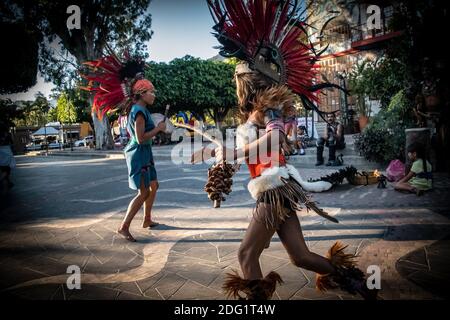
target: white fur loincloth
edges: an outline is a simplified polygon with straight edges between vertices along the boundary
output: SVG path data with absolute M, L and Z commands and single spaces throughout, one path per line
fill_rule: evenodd
M 302 179 L 297 169 L 291 165 L 286 164 L 286 166 L 280 167 L 275 167 L 267 169 L 262 172 L 261 176 L 255 178 L 250 181 L 248 185 L 248 189 L 250 193 L 255 200 L 258 199 L 258 195 L 266 191 L 283 185 L 284 183 L 280 178 L 288 179 L 290 177 L 296 180 L 306 192 L 322 192 L 328 190 L 332 187 L 331 183 L 324 181 L 312 182 L 308 182 Z

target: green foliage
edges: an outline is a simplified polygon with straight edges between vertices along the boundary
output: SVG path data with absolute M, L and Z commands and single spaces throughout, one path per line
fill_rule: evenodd
M 353 70 L 349 73 L 349 87 L 352 94 L 358 96 L 358 110 L 361 115 L 368 115 L 367 107 L 363 101 L 365 97 L 369 97 L 375 100 L 380 100 L 381 106 L 386 108 L 392 97 L 405 86 L 406 75 L 407 69 L 404 63 L 399 59 L 386 56 L 374 61 L 365 60 L 360 63 L 355 65 Z
M 207 114 L 219 122 L 224 119 L 230 108 L 236 105 L 235 88 L 233 81 L 234 69 L 235 65 L 231 63 L 217 61 L 203 60 L 189 56 L 175 59 L 168 63 L 161 63 L 151 62 L 149 70 L 146 73 L 146 77 L 152 81 L 156 89 L 156 98 L 154 106 L 155 110 L 162 112 L 167 104 L 171 105 L 170 111 L 172 114 L 180 111 L 190 111 L 200 115 L 204 118 Z
M 146 43 L 152 37 L 151 24 L 151 14 L 148 8 L 151 0 L 114 0 L 110 1 L 72 0 L 49 1 L 45 0 L 32 1 L 16 0 L 5 0 L 5 4 L 0 7 L 10 21 L 19 25 L 24 23 L 40 43 L 39 53 L 40 70 L 47 80 L 52 81 L 57 87 L 66 89 L 72 87 L 79 78 L 77 71 L 82 62 L 99 58 L 104 50 L 107 43 L 117 51 L 127 48 L 133 54 L 138 53 L 146 57 Z M 69 14 L 65 12 L 70 5 L 78 5 L 81 10 L 80 24 L 82 29 L 67 29 L 67 21 Z M 37 44 L 35 50 L 26 54 L 32 55 L 37 54 Z
M 77 119 L 77 115 L 75 107 L 73 102 L 70 98 L 68 94 L 64 92 L 59 97 L 57 101 L 56 108 L 56 117 L 59 122 L 64 123 L 71 123 L 76 122 Z
M 408 102 L 402 89 L 392 98 L 388 107 L 382 110 L 375 116 L 362 133 L 355 137 L 355 146 L 364 157 L 369 160 L 379 162 L 385 162 L 398 158 L 403 159 L 405 142 L 405 129 L 414 126 L 413 117 L 410 111 Z
M 34 101 L 17 101 L 13 102 L 10 100 L 2 100 L 2 106 L 0 110 L 5 113 L 8 119 L 9 126 L 41 126 L 47 122 L 47 114 L 50 108 L 50 104 L 42 93 L 38 93 Z
M 1 113 L 0 122 L 0 126 L 2 129 L 6 128 L 10 129 L 8 128 L 15 126 L 15 122 L 23 120 L 24 116 L 24 110 L 15 102 L 9 99 L 1 99 L 0 102 L 0 115 Z

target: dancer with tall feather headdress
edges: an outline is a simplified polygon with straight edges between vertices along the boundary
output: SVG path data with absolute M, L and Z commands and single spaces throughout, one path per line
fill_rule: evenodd
M 151 219 L 151 212 L 158 187 L 157 175 L 153 158 L 151 143 L 152 138 L 161 131 L 165 131 L 166 125 L 164 120 L 155 125 L 149 110 L 155 99 L 155 88 L 149 80 L 144 78 L 145 62 L 138 58 L 132 58 L 126 51 L 122 60 L 110 50 L 108 55 L 97 60 L 84 63 L 88 68 L 86 74 L 81 75 L 90 82 L 84 89 L 94 93 L 93 111 L 101 118 L 108 112 L 118 112 L 127 115 L 127 130 L 131 138 L 124 150 L 128 169 L 128 180 L 130 188 L 139 192 L 130 202 L 125 216 L 118 230 L 119 234 L 129 241 L 136 241 L 129 230 L 131 222 L 138 211 L 144 205 L 144 218 L 142 228 L 152 227 L 158 224 Z
M 220 54 L 225 57 L 234 57 L 240 60 L 235 72 L 238 105 L 242 123 L 237 130 L 237 148 L 233 150 L 221 147 L 215 150 L 216 162 L 235 160 L 247 162 L 251 177 L 248 188 L 256 203 L 251 221 L 240 246 L 238 256 L 243 278 L 236 273 L 228 275 L 224 287 L 227 294 L 235 298 L 268 299 L 273 295 L 277 284 L 282 282 L 280 275 L 273 271 L 264 277 L 259 262 L 260 255 L 276 231 L 292 261 L 296 266 L 317 272 L 317 288 L 322 291 L 338 287 L 353 294 L 358 293 L 365 298 L 373 298 L 377 293 L 368 289 L 362 272 L 356 267 L 355 256 L 344 252 L 345 246 L 338 242 L 331 247 L 326 258 L 309 251 L 305 242 L 296 212 L 302 205 L 334 223 L 338 221 L 319 208 L 306 191 L 318 192 L 328 190 L 332 185 L 327 181 L 311 182 L 304 181 L 296 169 L 288 164 L 284 154 L 289 147 L 284 130 L 283 116 L 297 97 L 308 107 L 315 107 L 320 89 L 338 86 L 328 83 L 318 83 L 318 67 L 315 63 L 320 53 L 316 54 L 311 44 L 303 42 L 308 40 L 301 17 L 298 1 L 266 0 L 207 0 L 215 24 L 213 33 L 221 45 Z M 266 154 L 261 153 L 259 149 L 265 150 L 268 145 Z

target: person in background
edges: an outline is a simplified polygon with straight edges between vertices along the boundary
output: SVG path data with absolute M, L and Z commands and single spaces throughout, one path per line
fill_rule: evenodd
M 296 144 L 295 146 L 298 151 L 298 154 L 301 155 L 305 155 L 305 151 L 306 147 L 307 147 L 306 142 L 307 131 L 305 126 L 302 125 L 297 127 L 297 135 Z
M 340 164 L 336 159 L 336 150 L 340 150 L 345 148 L 345 143 L 342 124 L 336 121 L 336 117 L 334 113 L 327 114 L 327 124 L 324 135 L 318 139 L 317 144 L 317 159 L 316 166 L 320 166 L 324 163 L 323 152 L 325 146 L 329 147 L 329 154 L 327 166 L 339 166 Z
M 405 191 L 409 192 L 414 193 L 419 196 L 423 194 L 426 191 L 432 189 L 432 167 L 430 163 L 426 160 L 426 155 L 424 146 L 420 144 L 416 143 L 412 143 L 407 147 L 408 157 L 411 161 L 412 165 L 411 169 L 407 175 L 395 184 L 394 188 L 398 191 Z
M 15 168 L 16 164 L 13 154 L 12 146 L 13 142 L 11 135 L 7 129 L 7 125 L 0 121 L 0 183 L 5 186 L 5 190 L 11 189 L 14 185 L 10 179 L 11 171 Z
M 123 237 L 132 242 L 136 241 L 129 231 L 130 225 L 134 217 L 143 205 L 144 207 L 144 219 L 142 225 L 143 228 L 153 227 L 159 224 L 151 220 L 151 211 L 156 196 L 156 192 L 159 186 L 153 156 L 151 144 L 152 139 L 160 132 L 164 131 L 166 126 L 165 122 L 161 122 L 157 126 L 153 123 L 149 109 L 153 103 L 155 98 L 155 90 L 153 85 L 148 79 L 141 79 L 136 81 L 132 87 L 132 92 L 134 96 L 134 103 L 128 111 L 127 109 L 128 121 L 127 131 L 130 133 L 131 139 L 124 150 L 128 169 L 129 183 L 129 187 L 134 190 L 138 190 L 138 194 L 133 198 L 129 204 L 126 215 L 118 231 Z
M 287 110 L 285 116 L 284 124 L 284 128 L 288 142 L 293 145 L 296 146 L 297 136 L 297 120 L 296 116 L 297 112 L 294 106 L 292 104 Z M 295 155 L 299 153 L 296 147 L 292 152 L 291 155 Z

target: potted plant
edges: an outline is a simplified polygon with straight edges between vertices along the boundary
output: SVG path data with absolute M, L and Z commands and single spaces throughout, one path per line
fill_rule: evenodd
M 371 81 L 370 82 L 369 72 L 372 66 L 370 61 L 365 60 L 355 65 L 349 74 L 349 85 L 351 93 L 355 98 L 355 110 L 358 116 L 358 119 L 360 130 L 362 130 L 366 127 L 369 120 L 370 112 L 371 111 L 370 104 L 367 103 L 365 98 L 370 91 Z

